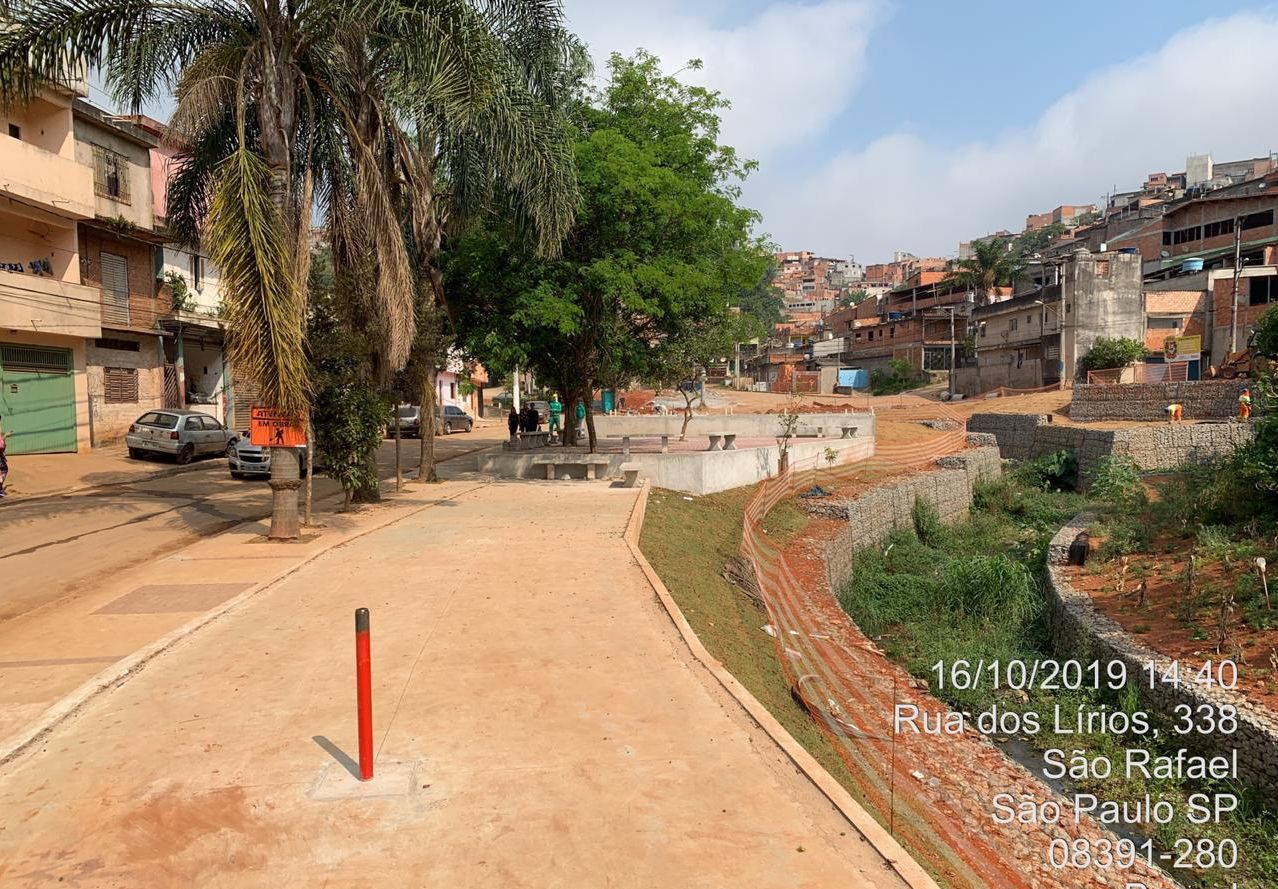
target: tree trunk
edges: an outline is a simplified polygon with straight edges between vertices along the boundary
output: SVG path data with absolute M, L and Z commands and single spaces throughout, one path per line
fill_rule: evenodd
M 273 494 L 271 523 L 269 538 L 279 540 L 296 539 L 300 534 L 300 520 L 298 506 L 298 493 L 301 483 L 297 453 L 292 448 L 271 448 L 271 474 L 270 485 Z
M 431 363 L 425 370 L 421 396 L 421 426 L 419 432 L 421 443 L 418 479 L 433 483 L 439 481 L 435 457 L 435 421 L 438 410 L 437 401 L 437 368 Z
M 365 457 L 365 479 L 354 486 L 350 492 L 351 500 L 356 503 L 376 503 L 381 501 L 380 483 L 377 460 L 377 452 L 373 451 Z
M 681 441 L 686 441 L 686 435 L 692 414 L 692 401 L 690 393 L 686 392 L 681 389 L 682 394 L 685 399 L 685 407 L 684 416 L 679 439 Z
M 586 410 L 586 414 L 585 419 L 588 433 L 589 445 L 589 453 L 596 453 L 597 443 L 597 436 L 594 424 L 594 418 L 592 400 L 593 387 L 588 387 L 583 400 Z

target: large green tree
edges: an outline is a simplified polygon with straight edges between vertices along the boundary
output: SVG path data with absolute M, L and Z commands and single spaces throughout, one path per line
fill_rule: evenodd
M 715 92 L 687 85 L 662 72 L 657 58 L 642 52 L 632 58 L 611 57 L 608 83 L 597 93 L 584 97 L 577 116 L 583 124 L 574 148 L 582 198 L 576 220 L 559 257 L 542 259 L 496 224 L 458 240 L 444 269 L 467 350 L 498 374 L 518 364 L 533 367 L 540 380 L 556 388 L 569 410 L 580 399 L 589 406 L 593 390 L 653 378 L 682 342 L 704 337 L 708 325 L 728 324 L 728 307 L 763 279 L 769 257 L 750 233 L 757 214 L 738 205 L 740 181 L 753 166 L 719 143 L 719 115 L 726 102 Z M 587 415 L 591 446 L 595 440 L 592 417 Z M 572 442 L 576 429 L 568 423 L 567 436 Z

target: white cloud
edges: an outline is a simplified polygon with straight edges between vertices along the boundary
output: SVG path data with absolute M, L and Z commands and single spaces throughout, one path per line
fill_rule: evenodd
M 1096 73 L 1046 109 L 1032 125 L 966 144 L 935 144 L 905 133 L 882 135 L 861 151 L 839 153 L 813 172 L 764 170 L 747 195 L 764 212 L 765 226 L 786 247 L 812 249 L 835 255 L 853 252 L 864 261 L 883 260 L 895 249 L 938 255 L 953 254 L 959 241 L 1002 228 L 1019 230 L 1027 213 L 1045 211 L 1059 204 L 1095 202 L 1116 184 L 1120 191 L 1138 187 L 1149 171 L 1182 171 L 1187 154 L 1210 152 L 1217 161 L 1259 156 L 1278 146 L 1278 120 L 1269 110 L 1268 87 L 1278 81 L 1278 16 L 1243 14 L 1224 20 L 1212 20 L 1178 33 L 1157 51 Z M 1027 71 L 1008 70 L 1008 76 L 1032 76 L 1032 60 L 1026 59 Z
M 879 0 L 827 0 L 813 4 L 789 3 L 772 5 L 742 23 L 720 24 L 724 16 L 740 15 L 727 0 L 690 4 L 676 0 L 652 0 L 646 3 L 621 4 L 594 0 L 570 0 L 565 4 L 569 27 L 587 41 L 600 73 L 612 51 L 628 55 L 640 47 L 660 57 L 666 70 L 674 71 L 695 57 L 704 61 L 704 69 L 681 74 L 683 80 L 719 90 L 734 104 L 725 114 L 722 139 L 743 155 L 765 161 L 781 149 L 818 135 L 849 103 L 864 74 L 868 36 L 881 11 Z

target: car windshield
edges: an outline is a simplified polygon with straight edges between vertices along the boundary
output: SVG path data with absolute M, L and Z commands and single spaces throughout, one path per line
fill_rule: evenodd
M 137 421 L 139 425 L 143 425 L 161 428 L 172 429 L 177 426 L 178 418 L 175 414 L 156 412 L 150 412 L 145 414 Z
M 400 406 L 398 413 L 399 418 L 409 418 L 414 417 L 417 413 L 417 408 L 410 406 Z

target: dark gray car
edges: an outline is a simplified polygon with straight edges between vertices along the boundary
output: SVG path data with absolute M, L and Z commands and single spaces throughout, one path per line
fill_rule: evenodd
M 454 405 L 444 405 L 441 410 L 440 417 L 444 434 L 450 434 L 454 432 L 471 432 L 473 427 L 474 419 L 459 407 Z

